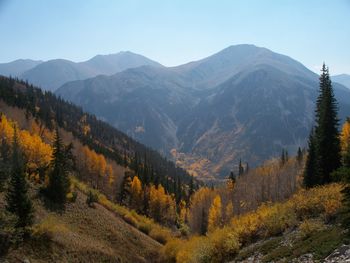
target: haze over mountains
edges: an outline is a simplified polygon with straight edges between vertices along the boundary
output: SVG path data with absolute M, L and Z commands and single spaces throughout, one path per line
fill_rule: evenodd
M 22 77 L 51 90 L 63 84 L 55 93 L 77 104 L 145 144 L 177 160 L 179 165 L 200 176 L 209 179 L 219 175 L 224 176 L 238 164 L 239 158 L 253 166 L 274 156 L 279 156 L 283 147 L 293 155 L 299 146 L 304 148 L 313 121 L 314 105 L 318 89 L 318 76 L 300 63 L 287 56 L 275 53 L 267 49 L 249 45 L 238 45 L 229 47 L 207 58 L 175 67 L 163 67 L 159 64 L 143 57 L 135 57 L 128 53 L 123 63 L 116 67 L 117 57 L 98 56 L 84 63 L 74 63 L 62 60 L 45 62 L 23 73 Z M 335 92 L 339 103 L 341 119 L 350 114 L 350 90 L 341 85 L 334 83 Z M 67 79 L 75 80 L 68 83 Z
M 62 59 L 55 59 L 44 62 L 40 61 L 24 60 L 18 60 L 8 63 L 0 64 L 0 74 L 7 76 L 12 75 L 28 81 L 29 82 L 46 90 L 54 91 L 59 87 L 68 81 L 81 80 L 96 76 L 101 74 L 110 75 L 127 69 L 144 65 L 161 66 L 160 64 L 149 59 L 143 56 L 126 51 L 115 54 L 107 55 L 98 55 L 86 61 L 78 63 Z
M 345 86 L 350 89 L 350 75 L 346 74 L 342 74 L 338 75 L 332 76 L 332 80 L 335 82 L 339 83 Z

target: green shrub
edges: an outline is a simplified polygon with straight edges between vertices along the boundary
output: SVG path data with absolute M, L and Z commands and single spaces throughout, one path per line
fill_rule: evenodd
M 299 228 L 300 236 L 303 238 L 307 238 L 309 237 L 316 232 L 321 231 L 325 229 L 325 226 L 323 222 L 319 220 L 315 220 L 307 219 L 300 224 Z
M 86 201 L 86 203 L 88 206 L 93 208 L 94 207 L 94 203 L 98 202 L 98 195 L 94 192 L 90 190 L 88 193 Z

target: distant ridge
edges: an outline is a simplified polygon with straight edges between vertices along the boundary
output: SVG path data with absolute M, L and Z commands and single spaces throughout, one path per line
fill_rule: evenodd
M 7 76 L 16 76 L 42 88 L 46 90 L 54 91 L 59 87 L 68 81 L 81 80 L 97 76 L 98 75 L 111 75 L 129 68 L 140 67 L 138 66 L 149 65 L 160 67 L 160 64 L 145 57 L 128 51 L 107 55 L 98 55 L 84 62 L 74 62 L 62 59 L 55 59 L 44 62 L 40 61 L 24 60 L 19 60 L 8 63 L 0 64 L 0 74 Z

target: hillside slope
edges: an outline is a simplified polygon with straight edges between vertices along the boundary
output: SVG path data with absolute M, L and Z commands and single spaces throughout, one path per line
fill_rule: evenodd
M 30 242 L 23 243 L 17 248 L 12 248 L 9 252 L 5 259 L 9 263 L 22 261 L 26 259 L 33 263 L 38 262 L 156 262 L 158 252 L 162 245 L 157 242 L 128 224 L 100 205 L 95 204 L 95 208 L 90 208 L 85 202 L 86 196 L 79 191 L 76 201 L 67 205 L 65 212 L 59 214 L 54 212 L 50 212 L 45 209 L 41 200 L 39 200 L 32 192 L 32 198 L 36 212 L 35 217 L 34 235 Z M 3 194 L 0 193 L 0 209 L 4 209 Z

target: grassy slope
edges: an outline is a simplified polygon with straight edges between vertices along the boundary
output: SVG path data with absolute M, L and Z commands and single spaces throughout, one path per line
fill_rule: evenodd
M 85 204 L 86 197 L 83 193 L 79 192 L 78 197 L 75 203 L 68 204 L 65 213 L 59 214 L 52 212 L 48 212 L 43 206 L 41 201 L 34 197 L 35 208 L 36 210 L 35 216 L 38 227 L 50 233 L 50 239 L 40 238 L 35 238 L 31 241 L 21 245 L 16 249 L 10 250 L 6 258 L 9 262 L 17 262 L 26 258 L 33 262 L 155 262 L 158 257 L 158 252 L 161 247 L 159 243 L 128 224 L 100 205 L 96 204 L 94 208 L 90 208 Z M 0 209 L 4 209 L 3 194 L 0 194 Z
M 322 260 L 330 254 L 337 248 L 343 244 L 345 240 L 344 231 L 338 224 L 330 224 L 324 229 L 312 233 L 307 237 L 301 237 L 297 231 L 290 232 L 278 237 L 274 237 L 269 239 L 260 241 L 240 250 L 234 262 L 245 262 L 252 259 L 259 260 L 259 262 L 291 262 L 293 259 L 296 260 L 306 254 L 312 254 L 315 260 Z

